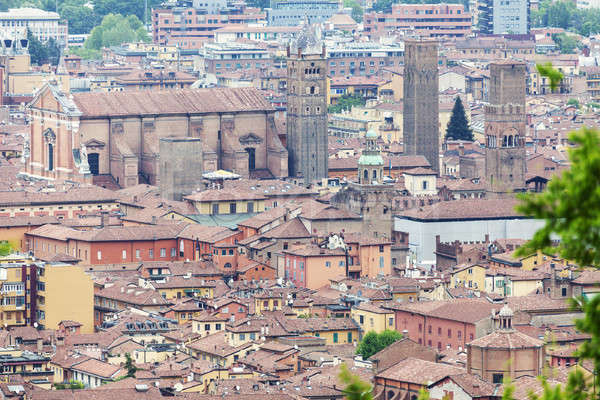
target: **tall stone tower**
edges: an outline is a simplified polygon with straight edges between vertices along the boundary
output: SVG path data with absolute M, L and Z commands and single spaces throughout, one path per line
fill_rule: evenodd
M 408 155 L 423 155 L 431 165 L 432 169 L 439 173 L 439 98 L 438 63 L 438 43 L 434 41 L 406 40 L 404 58 L 405 62 L 404 71 L 403 127 L 404 143 L 404 153 Z
M 383 172 L 384 162 L 379 148 L 377 142 L 379 136 L 372 128 L 365 134 L 366 143 L 366 147 L 363 151 L 358 161 L 358 183 L 363 185 L 374 184 L 381 184 L 383 180 Z
M 490 64 L 490 79 L 489 102 L 485 107 L 485 124 L 486 146 L 485 173 L 489 193 L 504 193 L 525 190 L 526 160 L 526 155 L 524 146 L 526 133 L 525 93 L 526 89 L 526 63 L 514 61 L 499 61 Z
M 328 177 L 327 99 L 327 86 L 326 82 L 327 64 L 325 48 L 317 37 L 317 33 L 306 23 L 303 29 L 294 43 L 288 48 L 287 71 L 287 135 L 288 165 L 289 175 L 293 177 L 303 177 L 306 185 L 310 184 L 314 180 Z

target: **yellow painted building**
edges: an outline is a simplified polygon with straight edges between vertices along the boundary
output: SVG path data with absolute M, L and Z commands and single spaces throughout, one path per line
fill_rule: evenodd
M 336 329 L 332 330 L 325 328 L 318 330 L 314 332 L 307 332 L 302 336 L 312 336 L 319 337 L 325 339 L 325 345 L 344 344 L 350 344 L 360 339 L 359 332 L 358 328 L 352 329 Z
M 264 294 L 255 296 L 255 315 L 262 315 L 264 311 L 281 311 L 283 304 L 283 300 L 281 296 L 277 296 L 275 295 L 271 296 L 267 294 Z
M 175 384 L 176 391 L 183 393 L 206 393 L 207 390 L 211 382 L 216 382 L 220 380 L 225 380 L 230 379 L 229 369 L 214 367 L 207 365 L 203 366 L 197 366 L 192 371 L 194 375 L 194 380 L 186 383 L 179 383 Z
M 486 268 L 478 265 L 470 265 L 466 266 L 462 266 L 451 273 L 451 279 L 450 288 L 467 288 L 471 289 L 484 290 L 486 277 Z
M 196 359 L 208 362 L 212 365 L 217 365 L 221 367 L 229 368 L 239 360 L 258 348 L 257 344 L 248 342 L 237 346 L 233 346 L 227 341 L 227 332 L 220 332 L 201 338 L 186 345 L 190 355 Z
M 44 380 L 44 378 L 51 381 L 54 376 L 54 372 L 49 365 L 50 358 L 41 355 L 29 353 L 25 355 L 23 350 L 11 348 L 4 348 L 0 350 L 0 382 L 8 383 L 10 379 L 14 380 L 15 376 L 19 375 L 23 377 L 24 381 L 28 382 L 32 380 Z M 48 390 L 50 385 L 45 385 Z
M 360 305 L 356 306 L 351 309 L 351 317 L 360 327 L 362 334 L 372 331 L 380 333 L 386 330 L 391 330 L 395 329 L 395 315 L 394 311 L 384 309 L 376 305 L 367 303 L 361 303 Z
M 222 331 L 225 329 L 225 325 L 229 318 L 209 315 L 202 313 L 196 317 L 192 318 L 192 332 L 197 333 L 203 336 L 207 336 L 214 333 Z
M 39 263 L 34 264 L 32 260 L 25 258 L 12 256 L 0 260 L 0 297 L 2 301 L 0 308 L 0 324 L 7 326 L 24 326 L 36 322 L 42 327 L 49 329 L 57 329 L 60 321 L 67 320 L 77 321 L 82 324 L 81 333 L 94 333 L 94 285 L 90 277 L 79 267 L 66 264 L 54 265 Z M 32 301 L 32 289 L 35 295 Z M 36 305 L 31 305 L 34 300 Z
M 57 329 L 60 321 L 67 320 L 77 321 L 82 324 L 80 333 L 94 333 L 94 284 L 90 276 L 85 273 L 80 267 L 69 265 L 46 265 L 39 275 L 39 283 L 45 286 L 42 291 L 38 285 L 38 308 L 40 315 L 37 321 L 47 329 Z
M 180 299 L 192 296 L 206 298 L 213 298 L 215 284 L 200 278 L 187 276 L 173 276 L 168 278 L 163 282 L 153 282 L 152 285 L 161 295 L 165 299 L 169 300 L 174 299 Z
M 221 215 L 230 214 L 259 213 L 265 211 L 265 197 L 256 191 L 248 192 L 230 189 L 210 189 L 185 197 L 186 200 L 191 202 L 195 207 L 199 214 L 204 215 Z
M 327 345 L 340 344 L 349 344 L 359 340 L 360 336 L 359 325 L 350 318 L 309 318 L 304 320 L 305 326 L 301 329 L 304 331 L 303 336 L 313 336 L 325 339 Z

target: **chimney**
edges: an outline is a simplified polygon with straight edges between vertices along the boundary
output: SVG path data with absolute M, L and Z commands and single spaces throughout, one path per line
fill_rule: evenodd
M 464 156 L 464 144 L 462 143 L 460 143 L 458 148 L 458 152 L 459 156 Z
M 152 216 L 151 224 L 154 225 L 158 224 L 157 223 L 157 218 L 156 216 Z

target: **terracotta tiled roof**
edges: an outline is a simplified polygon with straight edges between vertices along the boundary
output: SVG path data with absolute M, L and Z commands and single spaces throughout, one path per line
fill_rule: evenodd
M 114 378 L 114 377 L 119 375 L 121 368 L 120 366 L 107 363 L 96 359 L 91 358 L 87 360 L 70 367 L 74 370 L 93 375 L 108 379 Z
M 405 382 L 419 385 L 423 385 L 429 382 L 434 382 L 439 380 L 446 376 L 465 373 L 464 369 L 452 366 L 446 365 L 410 357 L 405 359 L 381 372 L 376 375 L 376 378 L 381 378 L 401 382 Z
M 83 113 L 82 118 L 128 115 L 184 114 L 201 114 L 225 112 L 256 111 L 273 110 L 272 106 L 259 91 L 253 88 L 211 88 L 209 89 L 180 89 L 159 91 L 155 90 L 150 91 L 146 90 L 138 91 L 75 93 L 73 99 L 79 110 Z
M 525 218 L 522 214 L 517 212 L 514 207 L 518 204 L 518 199 L 459 199 L 461 200 L 444 201 L 425 206 L 404 211 L 400 216 L 408 219 L 433 221 L 446 220 L 493 219 L 518 218 Z
M 498 386 L 499 386 L 483 380 L 478 376 L 466 373 L 447 376 L 447 378 L 454 382 L 460 387 L 472 398 L 489 398 L 499 396 Z M 437 382 L 430 385 L 429 387 L 435 386 Z
M 486 318 L 491 317 L 491 311 L 499 306 L 485 300 L 477 299 L 454 299 L 447 301 L 435 301 L 399 304 L 392 306 L 397 310 L 406 311 L 418 314 L 455 321 L 470 323 L 474 323 Z
M 483 348 L 506 349 L 515 349 L 536 347 L 541 348 L 544 344 L 544 342 L 522 333 L 516 330 L 498 330 L 490 334 L 474 340 L 468 343 L 467 346 L 470 346 Z
M 306 228 L 299 218 L 294 218 L 266 232 L 262 236 L 268 239 L 300 238 L 307 238 L 311 236 L 310 232 Z
M 58 224 L 59 222 L 58 217 L 48 216 L 15 216 L 13 217 L 0 217 L 0 227 L 14 227 L 35 226 L 39 226 L 47 224 Z
M 97 186 L 91 186 L 87 187 L 74 187 L 67 190 L 48 191 L 38 192 L 31 192 L 26 190 L 16 191 L 0 191 L 0 206 L 34 205 L 51 204 L 77 204 L 93 202 L 94 203 L 108 203 L 115 202 L 116 196 L 114 192 Z

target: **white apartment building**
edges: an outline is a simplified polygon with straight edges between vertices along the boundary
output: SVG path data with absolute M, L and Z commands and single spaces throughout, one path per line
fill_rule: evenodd
M 50 12 L 35 8 L 19 8 L 17 9 L 10 9 L 5 12 L 0 12 L 0 34 L 2 39 L 20 39 L 25 37 L 28 28 L 40 41 L 45 42 L 52 38 L 65 47 L 68 42 L 68 28 L 66 24 L 61 24 L 59 14 L 55 12 Z

